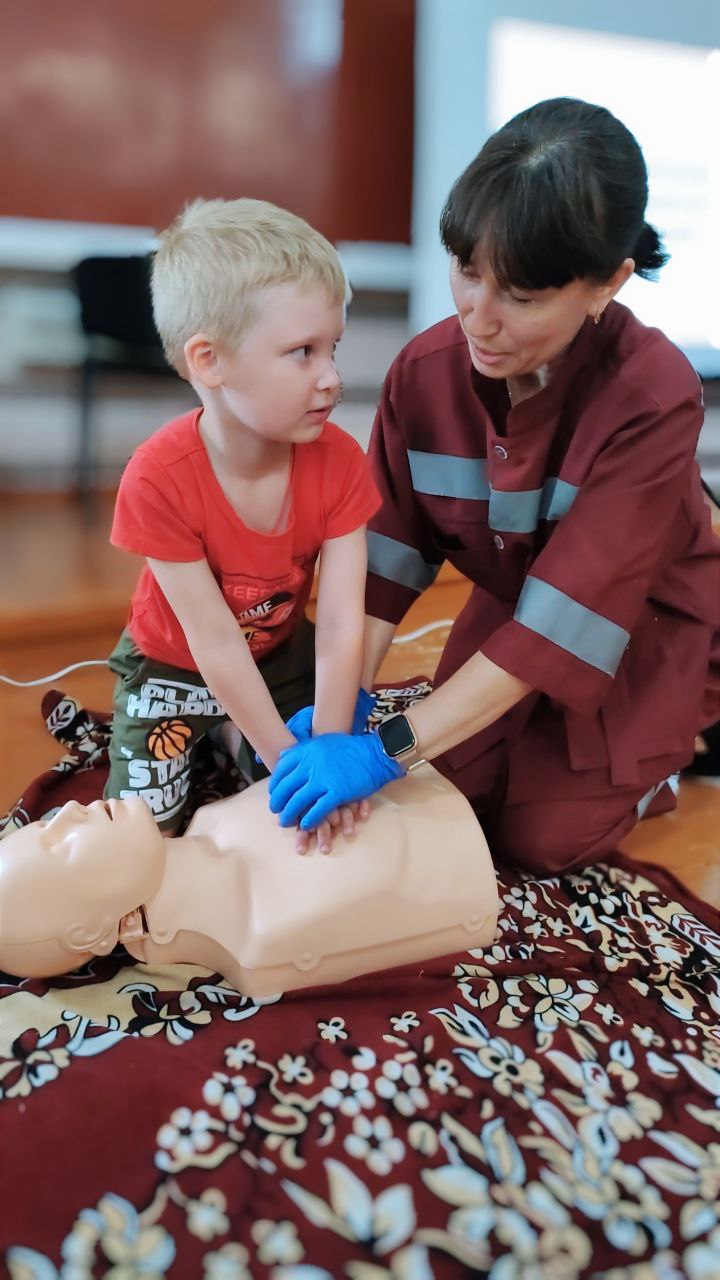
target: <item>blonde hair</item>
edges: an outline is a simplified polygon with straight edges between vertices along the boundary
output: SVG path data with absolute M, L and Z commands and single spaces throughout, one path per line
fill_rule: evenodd
M 237 345 L 257 317 L 262 289 L 279 284 L 315 285 L 325 289 L 331 302 L 349 302 L 350 290 L 339 256 L 331 243 L 303 219 L 268 202 L 247 198 L 197 200 L 187 206 L 163 234 L 153 261 L 151 281 L 154 318 L 168 361 L 184 376 L 188 376 L 183 347 L 192 334 L 200 332 L 229 349 Z

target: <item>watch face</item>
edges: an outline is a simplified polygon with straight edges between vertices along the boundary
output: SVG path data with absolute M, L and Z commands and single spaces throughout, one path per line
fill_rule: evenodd
M 399 714 L 389 718 L 380 724 L 378 731 L 380 735 L 386 752 L 391 758 L 395 758 L 412 749 L 417 744 L 410 724 L 404 715 Z

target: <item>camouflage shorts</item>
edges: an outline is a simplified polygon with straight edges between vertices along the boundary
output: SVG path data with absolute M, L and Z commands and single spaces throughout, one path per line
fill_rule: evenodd
M 187 802 L 196 746 L 208 731 L 229 719 L 218 701 L 206 686 L 199 672 L 168 665 L 144 656 L 125 629 L 108 663 L 117 676 L 114 694 L 114 711 L 109 751 L 110 769 L 105 791 L 106 798 L 138 795 L 146 801 L 162 830 L 169 834 L 178 828 Z M 314 701 L 314 627 L 306 618 L 290 638 L 259 665 L 261 672 L 281 717 L 286 720 L 297 710 Z M 244 739 L 236 762 L 243 775 L 253 780 L 267 776 L 267 770 L 255 760 L 254 746 Z

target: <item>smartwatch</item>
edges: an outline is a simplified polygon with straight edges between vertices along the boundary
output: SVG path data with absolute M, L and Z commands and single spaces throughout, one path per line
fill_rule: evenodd
M 405 714 L 399 713 L 390 716 L 379 724 L 376 729 L 386 754 L 394 760 L 402 760 L 413 752 L 417 747 L 417 739 L 410 721 Z

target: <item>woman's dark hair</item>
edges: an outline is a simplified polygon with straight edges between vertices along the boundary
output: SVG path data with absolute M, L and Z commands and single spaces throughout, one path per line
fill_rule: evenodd
M 641 149 L 631 132 L 605 108 L 567 97 L 547 100 L 521 112 L 492 135 L 451 189 L 440 219 L 442 244 L 465 267 L 480 244 L 487 253 L 493 272 L 501 283 L 534 290 L 562 286 L 574 279 L 608 280 L 627 257 L 634 258 L 636 274 L 648 278 L 668 259 L 657 231 L 644 221 L 647 198 L 647 172 Z

